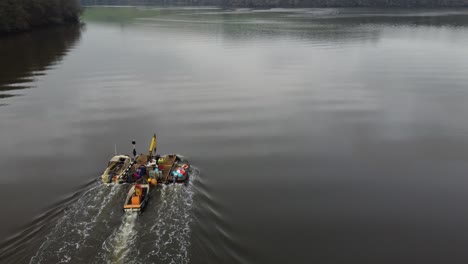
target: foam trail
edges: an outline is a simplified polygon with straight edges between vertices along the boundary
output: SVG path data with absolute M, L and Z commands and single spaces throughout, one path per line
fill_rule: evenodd
M 192 173 L 190 181 L 188 185 L 170 185 L 164 186 L 161 190 L 161 205 L 158 211 L 158 216 L 157 220 L 149 229 L 148 235 L 157 238 L 151 242 L 153 250 L 145 255 L 143 263 L 152 263 L 156 258 L 164 263 L 171 263 L 184 264 L 190 262 L 188 251 L 190 246 L 190 234 L 191 232 L 190 225 L 193 219 L 191 212 L 193 201 L 193 181 L 195 181 L 196 173 Z
M 122 223 L 118 229 L 104 242 L 103 247 L 109 254 L 105 262 L 111 264 L 128 263 L 125 259 L 129 252 L 134 241 L 136 237 L 136 229 L 135 231 L 136 222 L 138 215 L 137 211 L 130 213 L 126 213 L 123 218 Z
M 92 232 L 91 231 L 97 224 L 96 219 L 98 218 L 120 188 L 118 185 L 111 188 L 106 188 L 101 185 L 96 185 L 85 192 L 73 205 L 66 209 L 63 215 L 58 221 L 50 233 L 46 236 L 46 240 L 42 243 L 36 254 L 31 258 L 29 263 L 32 264 L 58 262 L 65 263 L 72 260 L 74 254 L 86 241 Z

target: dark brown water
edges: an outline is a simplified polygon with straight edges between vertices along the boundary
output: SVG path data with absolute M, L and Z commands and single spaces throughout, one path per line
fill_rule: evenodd
M 342 9 L 244 10 L 100 8 L 87 10 L 83 18 L 85 26 L 43 30 L 0 39 L 0 198 L 2 202 L 0 224 L 0 263 L 466 263 L 468 242 L 468 11 Z M 132 139 L 136 139 L 138 152 L 145 152 L 153 132 L 158 133 L 160 153 L 181 153 L 191 160 L 196 169 L 188 186 L 168 186 L 154 191 L 147 211 L 140 216 L 124 215 L 121 208 L 128 186 L 103 187 L 97 181 L 117 145 L 119 152 L 130 153 Z

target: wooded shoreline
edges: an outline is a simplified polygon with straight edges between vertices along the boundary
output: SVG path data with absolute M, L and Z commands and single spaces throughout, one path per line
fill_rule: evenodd
M 82 10 L 81 5 L 89 6 L 100 5 L 149 5 L 172 6 L 217 6 L 227 8 L 247 7 L 248 8 L 265 8 L 286 7 L 293 8 L 297 7 L 301 8 L 310 7 L 404 7 L 411 8 L 420 7 L 427 8 L 450 7 L 468 7 L 468 0 L 0 0 L 0 34 L 6 34 L 29 30 L 34 28 L 69 23 L 78 23 L 80 15 Z
M 284 7 L 411 7 L 429 8 L 444 7 L 468 7 L 468 0 L 81 0 L 82 4 L 87 6 L 98 5 L 158 5 L 193 6 L 209 6 L 232 7 L 265 8 Z
M 68 23 L 78 23 L 81 12 L 81 8 L 79 0 L 0 0 L 0 34 L 6 34 L 30 30 L 34 28 L 52 25 L 58 25 Z

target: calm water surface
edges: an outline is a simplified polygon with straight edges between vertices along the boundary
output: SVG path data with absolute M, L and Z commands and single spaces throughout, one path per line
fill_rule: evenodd
M 0 196 L 2 203 L 0 223 L 0 263 L 466 263 L 468 259 L 468 38 L 468 11 L 462 10 L 287 9 L 222 11 L 217 9 L 92 8 L 83 15 L 84 26 L 43 30 L 0 39 Z M 158 133 L 160 153 L 176 152 L 187 156 L 196 168 L 190 184 L 155 189 L 147 211 L 140 216 L 124 215 L 121 208 L 128 186 L 103 187 L 97 181 L 117 145 L 119 152 L 130 153 L 130 140 L 136 139 L 138 152 L 146 151 L 152 132 Z

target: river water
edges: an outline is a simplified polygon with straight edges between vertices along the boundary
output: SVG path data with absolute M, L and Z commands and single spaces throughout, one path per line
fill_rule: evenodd
M 0 222 L 0 263 L 416 263 L 466 263 L 468 259 L 468 61 L 468 10 L 289 9 L 257 10 L 242 9 L 225 11 L 212 8 L 92 8 L 83 13 L 83 26 L 45 29 L 0 39 L 0 198 L 2 202 Z M 188 158 L 195 168 L 189 184 L 154 188 L 147 211 L 140 215 L 124 215 L 121 209 L 128 186 L 104 187 L 97 181 L 117 145 L 118 152 L 131 154 L 131 140 L 136 139 L 138 152 L 146 152 L 152 133 L 157 133 L 159 153 L 179 153 Z

